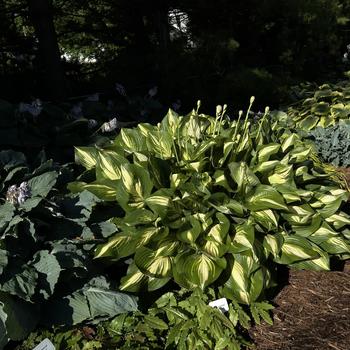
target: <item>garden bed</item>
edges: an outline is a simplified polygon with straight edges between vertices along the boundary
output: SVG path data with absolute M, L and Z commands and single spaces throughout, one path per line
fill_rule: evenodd
M 317 272 L 290 270 L 289 284 L 283 288 L 274 300 L 276 307 L 273 313 L 274 326 L 263 324 L 252 329 L 250 334 L 256 344 L 258 350 L 340 350 L 350 349 L 350 335 L 349 331 L 350 319 L 350 260 L 345 264 L 344 271 L 322 272 Z

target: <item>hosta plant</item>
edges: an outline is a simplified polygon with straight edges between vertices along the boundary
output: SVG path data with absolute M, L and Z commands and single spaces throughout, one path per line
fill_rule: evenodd
M 115 316 L 121 312 L 137 310 L 136 298 L 115 291 L 102 273 L 92 262 L 91 250 L 102 239 L 115 231 L 113 223 L 93 221 L 91 215 L 100 200 L 88 191 L 73 196 L 64 195 L 62 187 L 65 183 L 73 178 L 72 172 L 68 166 L 59 166 L 43 159 L 36 166 L 30 166 L 22 153 L 10 151 L 0 151 L 0 329 L 0 350 L 9 340 L 20 341 L 39 325 L 66 324 L 74 324 L 90 319 Z
M 318 153 L 323 160 L 324 161 L 333 165 L 337 167 L 350 167 L 350 123 L 347 121 L 341 121 L 335 125 L 331 127 L 326 128 L 322 128 L 318 127 L 310 132 L 310 136 L 314 141 L 315 146 Z
M 241 112 L 237 121 L 232 121 L 225 117 L 224 108 L 218 107 L 216 118 L 193 111 L 187 116 L 179 116 L 170 110 L 159 125 L 140 124 L 135 129 L 123 129 L 111 145 L 103 149 L 96 147 L 76 148 L 77 159 L 96 177 L 90 182 L 76 182 L 69 185 L 73 192 L 88 190 L 105 202 L 117 202 L 124 211 L 123 215 L 114 217 L 113 221 L 119 231 L 96 250 L 96 258 L 115 262 L 123 260 L 129 263 L 127 274 L 121 279 L 120 289 L 126 291 L 157 290 L 172 280 L 186 289 L 205 288 L 211 285 L 222 286 L 224 295 L 230 299 L 249 304 L 261 298 L 264 290 L 272 284 L 272 273 L 277 263 L 318 270 L 329 269 L 329 256 L 349 257 L 350 219 L 340 208 L 349 195 L 340 188 L 311 156 L 314 149 L 302 141 L 299 136 L 269 121 L 268 110 L 258 123 L 251 123 L 249 109 L 245 117 Z
M 299 101 L 288 108 L 288 114 L 298 128 L 306 130 L 311 130 L 318 126 L 323 127 L 333 126 L 340 120 L 349 119 L 350 115 L 350 86 L 348 81 L 343 81 L 336 84 L 325 84 L 318 87 L 311 84 L 303 84 L 298 90 Z

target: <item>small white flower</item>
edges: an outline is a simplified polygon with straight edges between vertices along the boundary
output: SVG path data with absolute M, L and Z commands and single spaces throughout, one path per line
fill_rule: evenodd
M 30 198 L 31 194 L 31 191 L 29 186 L 27 182 L 22 182 L 19 187 L 15 185 L 10 186 L 7 191 L 6 196 L 6 200 L 11 203 L 15 205 L 22 204 L 26 199 Z
M 102 133 L 111 132 L 118 128 L 119 124 L 117 120 L 117 118 L 114 118 L 108 122 L 103 123 L 103 124 L 101 128 Z

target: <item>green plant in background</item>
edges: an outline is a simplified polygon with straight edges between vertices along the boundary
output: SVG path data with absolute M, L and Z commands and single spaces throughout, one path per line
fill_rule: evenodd
M 115 232 L 115 226 L 107 221 L 97 221 L 92 218 L 92 209 L 98 205 L 99 199 L 87 191 L 77 195 L 64 195 L 64 185 L 75 177 L 71 166 L 58 166 L 50 160 L 45 160 L 43 153 L 35 166 L 30 166 L 22 153 L 11 151 L 1 151 L 0 156 L 0 331 L 0 350 L 9 340 L 20 341 L 39 325 L 71 325 L 79 323 L 87 319 L 106 318 L 114 316 L 122 312 L 137 310 L 137 301 L 135 297 L 116 292 L 111 284 L 92 261 L 91 251 L 100 240 Z
M 349 119 L 350 115 L 350 86 L 348 81 L 342 81 L 335 84 L 325 84 L 318 87 L 313 84 L 303 84 L 295 90 L 299 101 L 288 108 L 288 115 L 299 129 L 311 130 L 318 126 L 325 128 L 330 126 L 334 126 L 339 120 Z
M 331 127 L 325 128 L 316 128 L 310 132 L 310 135 L 314 141 L 315 147 L 322 160 L 333 165 L 337 167 L 350 167 L 350 123 L 347 121 L 341 121 L 335 125 Z
M 245 338 L 245 333 L 249 328 L 252 320 L 259 324 L 263 319 L 272 325 L 272 321 L 268 313 L 273 307 L 267 303 L 254 303 L 248 308 L 242 308 L 236 301 L 229 304 L 227 310 L 223 312 L 216 308 L 209 306 L 209 302 L 215 300 L 220 294 L 210 288 L 205 293 L 199 289 L 192 292 L 184 290 L 165 293 L 144 313 L 137 311 L 133 313 L 119 315 L 109 321 L 100 323 L 96 326 L 81 326 L 72 330 L 58 329 L 50 333 L 46 331 L 34 333 L 20 346 L 15 350 L 30 350 L 47 336 L 56 345 L 56 350 L 71 349 L 81 350 L 94 349 L 118 349 L 122 350 L 137 349 L 217 349 L 227 349 L 237 350 L 252 346 Z
M 77 148 L 76 157 L 89 171 L 96 174 L 93 182 L 75 182 L 68 186 L 74 192 L 88 190 L 105 202 L 117 202 L 124 211 L 123 215 L 112 218 L 119 231 L 96 250 L 96 258 L 114 262 L 131 258 L 127 274 L 121 280 L 119 289 L 132 292 L 157 290 L 172 280 L 185 289 L 205 288 L 211 285 L 222 286 L 223 296 L 241 303 L 250 304 L 263 298 L 264 290 L 274 284 L 271 275 L 277 263 L 317 270 L 329 270 L 329 259 L 332 254 L 342 258 L 349 257 L 349 230 L 350 218 L 340 208 L 348 197 L 347 192 L 339 187 L 322 168 L 314 155 L 312 146 L 303 142 L 299 136 L 269 121 L 268 108 L 259 123 L 251 123 L 248 110 L 245 117 L 241 112 L 237 121 L 230 121 L 225 115 L 225 108 L 218 106 L 216 119 L 193 110 L 188 116 L 178 116 L 171 110 L 159 125 L 141 124 L 135 129 L 123 129 L 111 145 L 103 149 L 96 147 Z

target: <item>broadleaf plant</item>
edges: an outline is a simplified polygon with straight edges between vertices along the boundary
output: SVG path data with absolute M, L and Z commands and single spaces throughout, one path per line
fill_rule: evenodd
M 71 325 L 87 320 L 101 319 L 115 316 L 121 313 L 137 310 L 137 298 L 116 291 L 98 266 L 92 263 L 92 249 L 106 237 L 116 232 L 116 226 L 107 220 L 94 220 L 92 215 L 100 200 L 90 192 L 85 191 L 76 195 L 67 194 L 64 189 L 67 182 L 75 178 L 75 174 L 70 166 L 58 166 L 51 161 L 43 159 L 35 166 L 29 165 L 23 154 L 9 150 L 0 152 L 0 334 L 0 350 L 9 341 L 20 341 L 39 325 Z
M 322 160 L 335 166 L 336 167 L 350 167 L 350 145 L 349 141 L 350 137 L 350 125 L 349 121 L 341 121 L 335 125 L 331 127 L 325 128 L 318 127 L 311 131 L 310 135 L 314 142 L 316 149 Z
M 350 105 L 349 101 L 350 95 L 350 89 L 349 82 L 345 80 L 334 84 L 324 84 L 320 86 L 314 85 L 316 84 L 305 83 L 295 89 L 299 100 L 288 108 L 288 116 L 297 127 L 303 130 L 312 130 L 317 127 L 327 128 L 327 127 L 336 125 L 341 120 L 348 120 L 350 116 Z
M 211 285 L 222 286 L 226 297 L 248 305 L 263 298 L 264 290 L 273 285 L 273 274 L 276 264 L 319 270 L 328 270 L 330 256 L 350 257 L 349 232 L 350 217 L 340 209 L 349 196 L 324 170 L 314 153 L 312 146 L 306 143 L 296 134 L 269 119 L 268 109 L 257 124 L 250 119 L 250 110 L 253 100 L 245 116 L 241 111 L 238 120 L 231 121 L 225 114 L 225 108 L 219 107 L 215 118 L 193 111 L 185 116 L 179 116 L 170 110 L 161 123 L 154 125 L 143 123 L 132 129 L 123 129 L 114 141 L 103 149 L 98 147 L 77 148 L 76 156 L 82 165 L 95 174 L 92 181 L 77 181 L 68 186 L 74 192 L 88 190 L 104 202 L 117 202 L 125 213 L 112 219 L 119 231 L 96 249 L 96 258 L 113 262 L 121 260 L 130 262 L 127 274 L 120 280 L 120 289 L 124 291 L 157 290 L 172 280 L 180 286 L 188 289 L 205 288 Z

